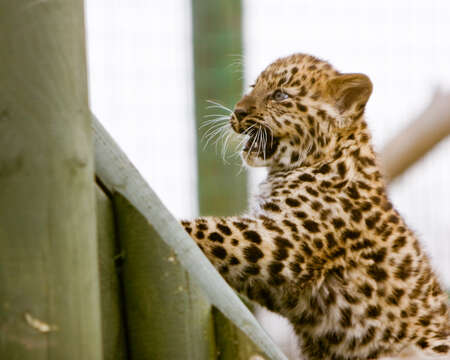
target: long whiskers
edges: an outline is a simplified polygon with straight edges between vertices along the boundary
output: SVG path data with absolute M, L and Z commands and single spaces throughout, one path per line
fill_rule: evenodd
M 207 102 L 212 105 L 210 105 L 205 108 L 209 109 L 213 109 L 215 108 L 220 109 L 225 111 L 229 114 L 230 114 L 234 111 L 229 108 L 225 106 L 224 105 L 217 102 L 211 100 L 207 100 Z
M 220 110 L 216 113 L 204 115 L 205 119 L 200 126 L 200 129 L 205 129 L 200 141 L 204 142 L 203 151 L 207 148 L 209 144 L 215 145 L 216 152 L 219 153 L 219 146 L 221 149 L 220 154 L 223 161 L 228 164 L 227 157 L 234 158 L 239 156 L 243 147 L 247 147 L 245 154 L 247 162 L 252 153 L 258 157 L 262 157 L 266 162 L 267 156 L 267 149 L 270 137 L 271 146 L 273 146 L 274 138 L 273 131 L 271 128 L 255 122 L 239 134 L 233 131 L 230 122 L 230 117 L 233 112 L 233 110 L 215 101 L 207 100 L 208 104 L 207 109 L 213 109 Z M 245 167 L 245 163 L 241 161 L 241 170 Z M 232 141 L 233 137 L 237 140 Z
M 224 122 L 226 123 L 221 123 L 212 125 L 203 135 L 201 139 L 201 141 L 206 140 L 203 150 L 205 150 L 211 140 L 212 140 L 217 136 L 222 134 L 228 130 L 230 126 L 228 122 Z M 219 138 L 220 140 L 220 135 Z

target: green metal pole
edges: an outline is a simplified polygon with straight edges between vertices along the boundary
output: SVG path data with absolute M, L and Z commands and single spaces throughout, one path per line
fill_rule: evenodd
M 83 8 L 83 0 L 0 0 L 0 254 L 0 353 L 2 359 L 65 360 L 95 360 L 102 359 L 96 232 L 93 156 L 87 86 Z

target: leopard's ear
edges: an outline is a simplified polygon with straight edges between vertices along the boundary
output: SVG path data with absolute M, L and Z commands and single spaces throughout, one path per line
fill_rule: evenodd
M 333 104 L 341 115 L 348 117 L 355 117 L 351 115 L 361 115 L 368 100 L 372 92 L 372 83 L 366 75 L 355 73 L 353 74 L 342 74 L 330 79 L 327 85 L 327 92 Z

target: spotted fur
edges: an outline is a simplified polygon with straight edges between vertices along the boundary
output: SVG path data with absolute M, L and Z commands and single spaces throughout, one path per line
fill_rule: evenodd
M 360 74 L 340 74 L 327 63 L 309 55 L 297 54 L 275 61 L 259 76 L 252 90 L 239 101 L 230 123 L 237 133 L 246 133 L 249 139 L 242 152 L 243 159 L 251 166 L 266 166 L 270 170 L 249 212 L 242 216 L 201 218 L 181 223 L 232 287 L 263 306 L 288 318 L 294 326 L 303 355 L 309 360 L 330 359 L 337 360 L 376 359 L 385 357 L 448 358 L 450 346 L 447 297 L 416 237 L 389 201 L 384 181 L 377 164 L 364 117 L 364 109 L 373 87 L 367 76 Z

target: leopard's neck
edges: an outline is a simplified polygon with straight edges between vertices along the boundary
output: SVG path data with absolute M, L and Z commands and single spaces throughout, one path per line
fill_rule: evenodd
M 313 163 L 306 162 L 300 166 L 293 168 L 270 168 L 267 177 L 260 187 L 260 195 L 267 197 L 268 193 L 276 188 L 280 188 L 280 184 L 284 183 L 286 178 L 299 177 L 303 174 L 320 174 L 322 181 L 329 181 L 334 185 L 348 183 L 355 181 L 370 182 L 373 187 L 374 183 L 379 188 L 378 192 L 385 191 L 385 183 L 380 170 L 367 128 L 366 123 L 362 121 L 358 128 L 345 134 L 340 134 L 337 139 L 337 143 L 331 151 L 319 160 Z

